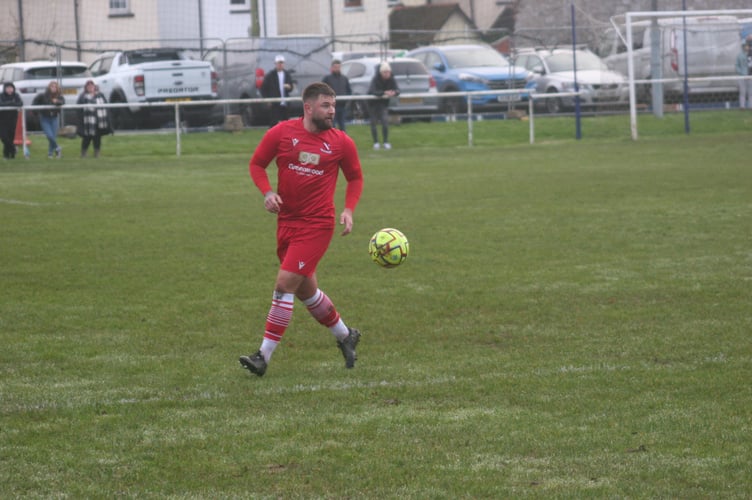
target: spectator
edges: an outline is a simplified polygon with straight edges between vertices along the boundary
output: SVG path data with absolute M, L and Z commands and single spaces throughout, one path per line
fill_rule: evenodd
M 289 96 L 293 88 L 293 83 L 291 73 L 284 68 L 285 59 L 283 55 L 277 55 L 275 58 L 275 69 L 266 74 L 262 83 L 261 91 L 263 98 L 282 98 L 281 102 L 277 102 L 271 103 L 270 110 L 270 128 L 277 124 L 278 122 L 289 118 L 289 110 L 284 98 Z
M 752 77 L 752 35 L 749 35 L 742 45 L 742 49 L 737 56 L 736 63 L 736 71 L 739 76 L 746 77 Z M 739 105 L 740 109 L 748 109 L 752 108 L 752 79 L 739 79 L 738 83 L 739 87 Z
M 52 159 L 53 157 L 62 158 L 62 147 L 57 144 L 57 136 L 59 125 L 58 119 L 60 106 L 64 105 L 65 101 L 64 97 L 56 81 L 50 81 L 45 91 L 36 95 L 31 104 L 35 106 L 57 106 L 54 108 L 39 110 L 36 113 L 39 118 L 41 127 L 48 141 L 48 158 Z
M 323 82 L 328 84 L 335 92 L 337 96 L 347 96 L 352 95 L 349 79 L 341 73 L 341 61 L 335 58 L 331 64 L 330 73 L 323 78 Z M 343 100 L 338 100 L 336 103 L 335 122 L 340 130 L 345 131 L 345 126 L 348 102 Z
M 93 143 L 94 156 L 99 157 L 101 146 L 101 136 L 113 133 L 108 109 L 103 107 L 95 108 L 93 107 L 79 108 L 79 116 L 77 130 L 78 135 L 82 136 L 81 149 L 81 156 L 82 158 L 87 156 L 89 145 Z M 107 100 L 97 87 L 93 80 L 88 80 L 85 85 L 84 90 L 79 96 L 76 103 L 80 105 L 89 104 L 106 104 Z
M 0 139 L 3 144 L 3 159 L 15 159 L 16 149 L 14 142 L 18 117 L 18 110 L 12 109 L 10 110 L 4 110 L 0 111 Z M 22 107 L 23 103 L 12 82 L 6 82 L 3 86 L 2 94 L 0 94 L 0 107 Z
M 381 147 L 379 143 L 377 129 L 377 123 L 381 122 L 383 144 L 383 148 L 389 150 L 391 146 L 388 135 L 389 131 L 388 124 L 388 111 L 390 99 L 399 95 L 399 89 L 396 81 L 392 74 L 391 67 L 387 62 L 382 62 L 379 67 L 379 72 L 372 78 L 368 93 L 378 98 L 370 101 L 369 106 L 371 134 L 374 144 L 373 148 L 377 151 Z

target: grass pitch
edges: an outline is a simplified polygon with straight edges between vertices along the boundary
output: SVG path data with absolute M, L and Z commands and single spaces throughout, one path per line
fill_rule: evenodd
M 477 147 L 467 148 L 462 124 L 417 124 L 392 128 L 394 151 L 371 152 L 366 127 L 350 128 L 361 148 L 366 184 L 351 236 L 336 237 L 320 269 L 320 282 L 349 324 L 363 330 L 356 369 L 346 371 L 332 336 L 297 303 L 293 321 L 264 378 L 251 377 L 236 358 L 258 348 L 276 271 L 273 216 L 267 214 L 247 172 L 248 158 L 261 133 L 185 135 L 183 156 L 177 159 L 171 136 L 106 137 L 101 159 L 33 159 L 0 164 L 0 489 L 4 497 L 376 498 L 649 497 L 748 498 L 752 493 L 752 350 L 750 346 L 752 281 L 752 172 L 749 165 L 749 129 L 683 136 L 660 133 L 637 142 L 602 136 L 613 123 L 600 118 L 580 142 L 567 138 L 570 127 L 540 120 L 542 144 L 527 145 L 523 123 L 483 123 L 475 127 Z M 410 238 L 411 254 L 403 267 L 380 270 L 367 256 L 368 237 L 382 226 L 398 227 Z M 78 141 L 64 142 L 66 153 L 76 150 Z

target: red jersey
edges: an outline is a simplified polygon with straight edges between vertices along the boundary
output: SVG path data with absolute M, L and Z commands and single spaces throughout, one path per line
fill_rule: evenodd
M 331 227 L 335 224 L 334 195 L 340 168 L 348 183 L 345 200 L 345 207 L 354 210 L 359 200 L 362 189 L 362 171 L 354 141 L 346 134 L 335 127 L 316 134 L 308 132 L 303 125 L 303 117 L 281 122 L 268 130 L 254 152 L 249 164 L 250 176 L 263 195 L 272 190 L 266 169 L 275 157 L 278 171 L 278 193 L 282 200 L 278 217 L 278 223 L 293 226 L 306 226 L 317 225 Z

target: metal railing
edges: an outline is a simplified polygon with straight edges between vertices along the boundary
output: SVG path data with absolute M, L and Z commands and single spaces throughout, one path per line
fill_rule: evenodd
M 528 89 L 501 90 L 466 92 L 443 92 L 409 93 L 401 94 L 399 98 L 427 98 L 439 101 L 449 98 L 465 98 L 467 112 L 458 115 L 464 116 L 467 124 L 467 136 L 468 146 L 474 146 L 474 127 L 475 117 L 480 114 L 473 109 L 473 97 L 496 95 L 500 112 L 504 104 L 508 103 L 521 107 L 527 104 L 529 135 L 529 144 L 535 144 L 535 103 L 541 100 L 566 97 L 573 98 L 581 93 L 575 92 L 551 93 L 540 94 Z M 48 109 L 78 110 L 88 108 L 105 108 L 109 109 L 128 108 L 136 108 L 143 109 L 172 107 L 174 116 L 174 132 L 176 140 L 176 156 L 182 156 L 181 135 L 186 132 L 181 124 L 181 108 L 193 106 L 198 106 L 234 104 L 267 104 L 284 101 L 301 101 L 301 97 L 289 97 L 287 98 L 265 98 L 164 102 L 122 103 L 88 104 L 66 104 L 62 106 L 28 106 L 21 108 L 0 107 L 0 110 L 11 110 L 38 111 Z M 361 101 L 374 100 L 379 98 L 369 95 L 338 96 L 338 100 L 351 101 Z M 26 113 L 21 113 L 23 130 L 23 145 L 27 143 Z

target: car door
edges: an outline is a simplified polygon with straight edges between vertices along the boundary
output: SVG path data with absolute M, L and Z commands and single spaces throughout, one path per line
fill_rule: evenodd
M 433 76 L 437 86 L 442 91 L 447 81 L 446 72 L 447 67 L 446 62 L 437 51 L 430 50 L 421 54 L 423 63 Z
M 113 90 L 111 79 L 107 77 L 111 67 L 114 57 L 113 53 L 103 56 L 96 60 L 90 65 L 89 69 L 101 93 L 109 99 Z

